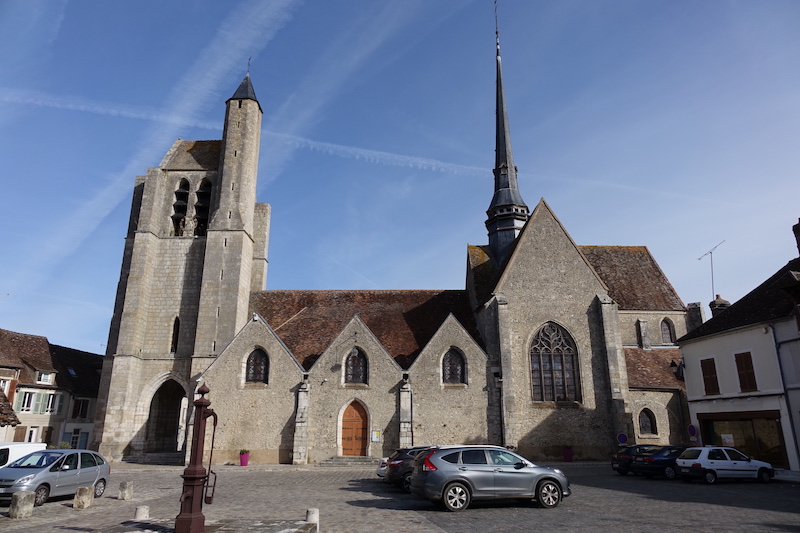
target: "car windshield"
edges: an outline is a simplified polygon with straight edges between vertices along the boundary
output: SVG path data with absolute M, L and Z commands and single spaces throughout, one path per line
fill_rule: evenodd
M 10 468 L 43 468 L 51 465 L 64 453 L 49 451 L 41 451 L 39 452 L 35 452 L 19 459 L 7 466 Z

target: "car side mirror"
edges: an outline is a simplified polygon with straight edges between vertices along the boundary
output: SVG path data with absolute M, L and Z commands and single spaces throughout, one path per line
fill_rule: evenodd
M 61 468 L 62 471 L 69 470 L 70 468 L 70 466 L 68 465 L 63 465 Z
M 515 469 L 521 469 L 525 467 L 527 465 L 523 462 L 522 461 L 515 463 L 514 466 Z

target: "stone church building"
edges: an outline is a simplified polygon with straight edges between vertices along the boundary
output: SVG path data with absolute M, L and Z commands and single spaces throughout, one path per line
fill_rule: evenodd
M 191 437 L 191 403 L 200 384 L 207 383 L 212 407 L 218 415 L 214 461 L 235 461 L 240 449 L 249 449 L 251 462 L 306 464 L 344 455 L 381 457 L 410 444 L 492 443 L 512 447 L 531 459 L 606 459 L 617 442 L 683 443 L 688 418 L 684 386 L 675 370 L 681 356 L 674 341 L 703 320 L 698 305 L 685 306 L 645 246 L 577 246 L 543 198 L 531 211 L 521 197 L 512 155 L 498 43 L 494 191 L 487 212 L 488 245 L 468 245 L 464 290 L 266 291 L 270 204 L 255 202 L 262 111 L 248 74 L 227 103 L 222 141 L 176 141 L 158 166 L 136 179 L 119 283 L 102 378 L 96 432 L 99 450 L 113 460 L 183 460 Z

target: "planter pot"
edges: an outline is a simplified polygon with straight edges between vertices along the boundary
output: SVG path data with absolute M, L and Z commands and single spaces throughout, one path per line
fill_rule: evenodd
M 240 454 L 240 466 L 247 466 L 249 462 L 249 453 L 243 453 L 245 454 Z

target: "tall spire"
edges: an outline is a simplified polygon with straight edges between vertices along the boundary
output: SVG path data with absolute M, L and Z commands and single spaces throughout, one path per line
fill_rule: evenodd
M 496 37 L 496 153 L 494 173 L 494 194 L 488 210 L 486 225 L 489 235 L 489 244 L 498 265 L 503 262 L 510 246 L 518 235 L 528 218 L 529 211 L 519 192 L 517 178 L 517 169 L 513 161 L 510 134 L 503 85 L 499 35 L 497 28 L 497 16 L 495 3 Z

